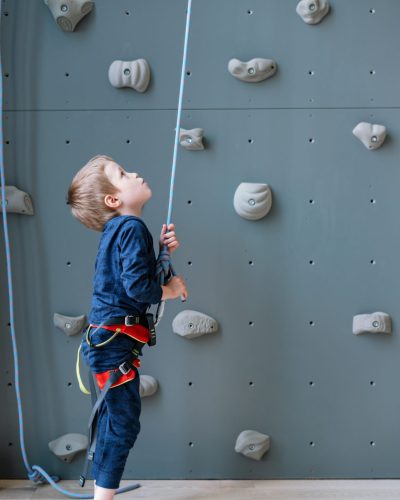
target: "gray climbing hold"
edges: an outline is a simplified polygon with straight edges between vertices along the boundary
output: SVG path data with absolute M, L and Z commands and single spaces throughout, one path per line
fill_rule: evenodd
M 49 448 L 58 458 L 64 462 L 70 463 L 73 459 L 76 454 L 87 449 L 88 443 L 88 437 L 82 434 L 74 433 L 70 433 L 62 436 L 57 439 L 52 441 L 48 443 Z
M 262 456 L 270 449 L 270 437 L 266 435 L 253 430 L 246 430 L 241 432 L 237 438 L 235 446 L 235 451 L 242 454 L 248 458 L 256 460 L 261 460 Z
M 258 183 L 248 183 L 244 182 L 239 185 L 235 192 L 233 203 L 236 211 L 243 218 L 250 220 L 257 220 L 262 218 L 267 215 L 271 208 L 272 204 L 272 195 L 271 190 L 268 184 Z
M 157 392 L 158 388 L 158 384 L 157 380 L 153 377 L 149 375 L 140 375 L 140 385 L 139 390 L 141 398 L 142 397 L 147 397 L 151 396 Z
M 201 336 L 205 334 L 217 332 L 219 327 L 217 321 L 211 317 L 203 313 L 192 310 L 185 310 L 176 315 L 172 323 L 173 331 L 177 334 L 189 339 Z
M 116 60 L 110 65 L 108 75 L 111 85 L 117 88 L 125 87 L 129 87 L 141 93 L 145 92 L 150 82 L 150 68 L 148 62 L 144 59 L 138 59 L 136 60 L 128 61 Z
M 353 129 L 352 133 L 364 144 L 366 148 L 374 150 L 380 147 L 383 143 L 386 137 L 387 131 L 385 126 L 377 124 L 373 124 L 366 122 L 361 122 Z
M 204 146 L 202 142 L 203 138 L 203 128 L 196 128 L 188 130 L 181 128 L 180 130 L 179 139 L 180 145 L 182 145 L 185 149 L 190 150 L 204 150 Z
M 58 313 L 54 313 L 53 322 L 54 320 L 54 325 L 62 331 L 68 336 L 72 336 L 81 333 L 84 327 L 87 323 L 86 315 L 77 316 L 75 317 L 63 315 Z
M 329 4 L 327 0 L 302 0 L 297 4 L 296 11 L 301 18 L 308 24 L 316 24 L 320 22 L 328 13 L 330 8 Z
M 5 199 L 6 209 L 6 213 L 18 213 L 26 215 L 33 215 L 34 213 L 31 197 L 25 192 L 20 190 L 14 186 L 7 186 L 6 184 L 5 188 L 6 200 Z M 2 211 L 2 204 L 1 190 L 0 193 L 0 210 Z
M 49 8 L 56 22 L 61 29 L 66 32 L 72 32 L 83 17 L 93 10 L 94 3 L 93 1 L 81 0 L 44 0 L 44 2 Z
M 365 332 L 378 333 L 386 333 L 390 334 L 392 329 L 391 321 L 391 317 L 387 313 L 381 312 L 376 312 L 369 314 L 363 314 L 357 315 L 353 317 L 353 334 L 357 335 Z
M 228 70 L 231 74 L 231 75 L 240 80 L 247 82 L 259 82 L 268 78 L 274 75 L 278 66 L 275 61 L 270 59 L 256 58 L 252 59 L 247 62 L 243 62 L 238 59 L 234 58 L 228 62 Z

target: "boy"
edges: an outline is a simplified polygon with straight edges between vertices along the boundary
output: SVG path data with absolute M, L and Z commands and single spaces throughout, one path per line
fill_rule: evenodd
M 152 237 L 141 217 L 142 208 L 152 195 L 150 187 L 138 174 L 127 172 L 110 157 L 103 155 L 97 155 L 91 159 L 75 176 L 68 190 L 68 201 L 73 215 L 89 228 L 102 232 L 96 260 L 93 287 L 92 307 L 89 316 L 90 328 L 97 326 L 90 338 L 90 345 L 97 345 L 107 341 L 114 335 L 114 326 L 121 326 L 126 315 L 139 315 L 143 317 L 151 304 L 157 304 L 162 300 L 172 299 L 182 296 L 185 300 L 188 295 L 184 279 L 178 276 L 172 277 L 165 286 L 160 286 L 155 279 L 156 262 Z M 140 380 L 138 369 L 140 362 L 138 358 L 133 363 L 134 368 L 112 385 L 99 409 L 97 424 L 97 438 L 92 470 L 95 487 L 94 500 L 112 500 L 120 482 L 127 458 L 140 430 L 141 401 L 139 392 Z M 142 343 L 150 339 L 147 321 L 127 327 L 132 334 L 118 334 L 104 346 L 89 347 L 85 329 L 82 341 L 82 352 L 96 378 L 100 388 L 104 387 L 104 378 L 101 386 L 101 377 L 125 361 L 132 359 L 132 347 L 137 337 Z M 163 224 L 159 242 L 161 251 L 164 244 L 172 254 L 179 246 L 172 223 L 168 228 Z M 111 318 L 113 327 L 104 326 L 104 322 Z

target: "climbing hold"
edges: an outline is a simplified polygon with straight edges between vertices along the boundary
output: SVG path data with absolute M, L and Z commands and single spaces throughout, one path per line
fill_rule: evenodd
M 110 65 L 108 75 L 111 85 L 117 88 L 125 87 L 129 87 L 141 93 L 145 92 L 150 81 L 150 68 L 148 62 L 144 59 L 138 59 L 136 60 L 128 61 L 116 60 Z
M 14 186 L 7 186 L 6 184 L 5 188 L 6 200 L 5 199 L 6 209 L 6 213 L 19 213 L 27 215 L 33 215 L 34 213 L 31 197 L 25 192 L 20 190 Z M 0 193 L 0 210 L 2 211 L 2 204 L 1 190 Z
M 367 149 L 376 149 L 380 147 L 383 143 L 386 137 L 386 127 L 382 125 L 367 123 L 369 122 L 360 122 L 352 131 L 355 136 L 365 145 Z
M 271 190 L 268 184 L 258 183 L 247 183 L 245 182 L 240 184 L 236 190 L 233 201 L 236 212 L 242 217 L 249 220 L 257 220 L 263 218 L 270 211 L 272 204 L 272 195 Z
M 228 62 L 228 70 L 231 74 L 231 75 L 240 80 L 248 82 L 259 82 L 268 78 L 275 74 L 277 67 L 276 61 L 270 59 L 254 58 L 247 62 L 243 62 L 238 59 L 234 58 Z
M 61 29 L 66 32 L 72 32 L 80 21 L 85 16 L 93 9 L 94 3 L 93 1 L 81 0 L 44 0 L 44 2 L 49 8 L 55 20 Z
M 237 438 L 235 446 L 235 451 L 242 454 L 247 457 L 256 460 L 260 460 L 265 453 L 270 449 L 270 437 L 266 435 L 253 430 L 246 430 L 241 432 Z
M 177 334 L 190 339 L 210 333 L 217 332 L 219 327 L 217 321 L 211 317 L 203 313 L 192 310 L 185 310 L 176 315 L 172 324 L 173 331 Z
M 363 314 L 357 315 L 353 317 L 353 334 L 357 335 L 365 332 L 378 333 L 391 333 L 391 317 L 387 313 L 381 312 L 377 312 L 370 314 Z
M 87 323 L 86 315 L 83 315 L 74 317 L 63 315 L 58 313 L 54 313 L 53 321 L 55 326 L 64 332 L 68 336 L 72 336 L 82 332 L 83 328 Z
M 327 0 L 302 0 L 297 4 L 296 11 L 301 18 L 308 24 L 316 24 L 320 22 L 328 13 L 330 8 L 329 4 Z
M 184 148 L 188 150 L 203 150 L 204 148 L 202 141 L 203 139 L 203 128 L 196 128 L 188 130 L 182 128 L 180 129 L 179 142 Z
M 142 397 L 147 397 L 152 395 L 156 393 L 158 389 L 158 384 L 157 380 L 153 377 L 149 375 L 140 375 L 140 385 L 139 390 L 141 398 Z
M 62 436 L 57 439 L 52 441 L 48 443 L 49 449 L 61 460 L 65 462 L 70 463 L 73 459 L 75 455 L 81 451 L 86 451 L 88 444 L 88 437 L 82 434 L 74 433 L 70 433 Z

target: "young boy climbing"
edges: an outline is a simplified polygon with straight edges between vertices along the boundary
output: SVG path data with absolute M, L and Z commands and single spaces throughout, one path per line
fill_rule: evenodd
M 161 300 L 174 299 L 181 296 L 186 300 L 188 293 L 184 279 L 179 276 L 171 277 L 164 287 L 155 280 L 156 262 L 151 234 L 141 217 L 143 207 L 153 194 L 149 186 L 137 173 L 130 173 L 108 156 L 98 155 L 91 159 L 75 176 L 68 190 L 67 201 L 74 216 L 87 227 L 102 232 L 97 254 L 93 284 L 92 306 L 88 319 L 90 323 L 83 333 L 82 344 L 82 353 L 94 374 L 100 389 L 104 387 L 108 374 L 120 365 L 132 358 L 132 348 L 137 338 L 145 344 L 150 338 L 150 330 L 146 318 L 146 312 L 151 304 L 158 304 Z M 119 486 L 129 452 L 133 446 L 140 430 L 141 399 L 139 394 L 140 378 L 138 370 L 141 361 L 136 357 L 131 369 L 112 385 L 98 411 L 96 446 L 93 460 L 92 475 L 95 480 L 94 500 L 109 500 L 114 498 L 115 491 Z M 180 246 L 174 230 L 174 224 L 170 224 L 168 228 L 163 224 L 159 240 L 160 250 L 166 245 L 170 254 Z M 107 341 L 114 335 L 116 325 L 126 330 L 125 334 L 118 334 L 108 343 L 98 347 L 92 347 Z M 138 318 L 138 323 L 125 328 L 124 319 L 128 316 Z M 93 328 L 93 332 L 89 341 L 88 330 Z

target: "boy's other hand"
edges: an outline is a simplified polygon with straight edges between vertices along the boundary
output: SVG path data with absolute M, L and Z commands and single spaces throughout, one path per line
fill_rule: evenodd
M 168 245 L 167 246 L 169 253 L 171 253 L 175 251 L 180 245 L 180 244 L 175 234 L 175 227 L 172 223 L 168 225 L 169 232 L 167 232 L 167 228 L 166 224 L 163 224 L 162 228 L 159 242 L 160 244 L 160 250 L 162 249 L 164 245 Z
M 174 299 L 180 296 L 185 301 L 188 297 L 188 293 L 185 281 L 182 276 L 173 276 L 167 285 L 163 286 L 163 295 L 162 300 L 169 299 Z

